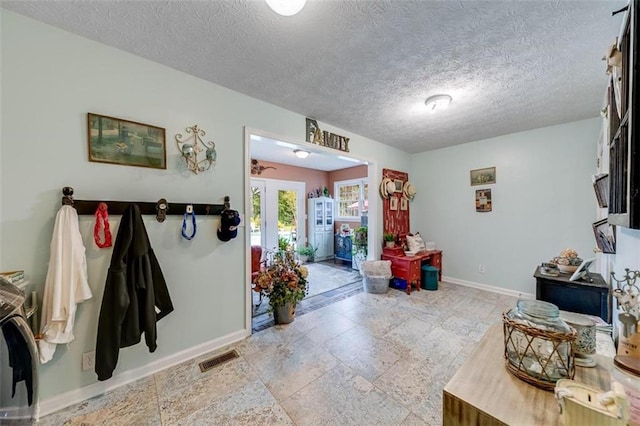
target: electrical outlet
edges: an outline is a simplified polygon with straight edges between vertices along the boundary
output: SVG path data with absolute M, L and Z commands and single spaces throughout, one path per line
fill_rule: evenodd
M 478 269 L 480 273 L 485 273 L 485 266 L 484 264 L 480 264 Z
M 82 354 L 82 371 L 85 371 L 94 369 L 95 365 L 95 351 L 91 351 Z

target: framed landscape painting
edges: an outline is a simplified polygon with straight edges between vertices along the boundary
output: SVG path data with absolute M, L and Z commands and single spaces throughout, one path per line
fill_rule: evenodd
M 146 124 L 92 113 L 88 113 L 88 149 L 89 161 L 134 166 L 162 169 L 166 169 L 166 132 L 164 128 L 154 126 Z
M 470 176 L 471 186 L 480 185 L 492 184 L 496 183 L 496 167 L 489 167 L 491 168 L 476 169 L 470 171 Z

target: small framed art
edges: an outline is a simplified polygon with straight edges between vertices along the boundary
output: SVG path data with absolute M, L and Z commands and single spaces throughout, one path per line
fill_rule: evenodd
M 92 113 L 88 113 L 88 153 L 90 162 L 97 162 L 162 169 L 166 169 L 166 132 L 164 128 L 137 122 Z
M 491 212 L 492 210 L 491 189 L 481 189 L 476 191 L 476 199 L 475 203 L 477 212 Z
M 400 201 L 400 210 L 404 211 L 408 210 L 408 199 L 404 197 L 402 197 Z
M 496 183 L 496 167 L 488 167 L 490 168 L 476 169 L 470 171 L 470 180 L 471 186 L 480 185 L 492 184 Z
M 393 192 L 403 192 L 404 181 L 397 179 L 394 181 L 395 187 L 395 191 Z
M 394 196 L 393 195 L 390 199 L 390 210 L 395 211 L 399 210 L 398 209 L 398 198 Z

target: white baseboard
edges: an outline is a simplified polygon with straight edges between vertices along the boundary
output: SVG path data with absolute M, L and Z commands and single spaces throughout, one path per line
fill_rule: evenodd
M 517 291 L 475 282 L 468 281 L 455 278 L 451 277 L 443 276 L 442 281 L 446 282 L 460 285 L 479 289 L 493 292 L 519 298 L 531 299 L 535 299 L 535 294 L 519 292 Z
M 241 340 L 250 335 L 250 330 L 243 329 L 173 354 L 140 367 L 115 375 L 107 381 L 98 382 L 47 399 L 39 402 L 39 417 L 47 415 L 72 405 L 102 394 L 170 367 Z

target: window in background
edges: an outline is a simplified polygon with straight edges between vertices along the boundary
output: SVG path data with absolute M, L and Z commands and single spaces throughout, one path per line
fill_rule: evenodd
M 336 220 L 356 221 L 360 221 L 362 215 L 366 215 L 368 208 L 368 184 L 366 179 L 356 179 L 358 180 L 340 181 L 334 182 L 334 194 L 336 194 Z

